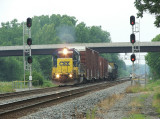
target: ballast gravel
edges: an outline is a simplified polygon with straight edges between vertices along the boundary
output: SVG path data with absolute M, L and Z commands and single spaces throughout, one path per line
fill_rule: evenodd
M 50 107 L 42 109 L 40 109 L 40 111 L 31 114 L 20 118 L 18 119 L 77 119 L 76 116 L 78 114 L 83 114 L 87 113 L 87 111 L 94 107 L 94 106 L 102 100 L 103 100 L 108 97 L 114 94 L 116 94 L 123 93 L 127 87 L 131 85 L 131 82 L 130 81 L 123 83 L 100 91 L 98 91 L 94 92 L 79 98 L 74 99 L 70 101 L 64 102 L 60 104 Z

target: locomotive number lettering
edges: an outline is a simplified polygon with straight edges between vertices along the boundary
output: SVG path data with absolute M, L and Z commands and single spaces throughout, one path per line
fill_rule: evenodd
M 60 64 L 58 65 L 63 66 L 70 66 L 69 63 L 69 61 L 62 61 L 58 63 Z

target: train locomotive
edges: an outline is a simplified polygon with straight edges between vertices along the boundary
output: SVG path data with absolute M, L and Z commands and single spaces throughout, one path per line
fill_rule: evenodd
M 117 74 L 118 66 L 114 63 L 110 63 L 105 59 L 103 57 L 99 56 L 99 53 L 91 49 L 87 48 L 84 49 L 86 50 L 79 51 L 74 48 L 71 48 L 71 49 L 64 47 L 66 48 L 61 48 L 56 50 L 53 54 L 53 58 L 52 77 L 52 82 L 58 85 L 73 85 L 83 83 L 98 81 L 103 80 L 114 80 L 116 79 L 118 75 Z

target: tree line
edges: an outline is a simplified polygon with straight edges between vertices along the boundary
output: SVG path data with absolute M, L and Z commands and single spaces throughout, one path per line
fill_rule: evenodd
M 143 17 L 144 13 L 146 12 L 151 14 L 155 16 L 155 21 L 154 23 L 157 28 L 159 28 L 160 26 L 160 9 L 159 4 L 160 6 L 160 1 L 158 0 L 135 0 L 134 4 L 138 11 L 137 16 L 138 17 Z M 159 79 L 160 77 L 160 72 L 159 74 L 160 68 L 160 53 L 158 52 L 152 53 L 154 52 L 149 52 L 145 58 L 145 61 L 146 59 L 148 66 L 149 64 L 151 74 L 150 75 L 155 79 Z M 160 41 L 160 35 L 157 35 L 156 37 L 151 40 L 153 41 L 151 42 Z
M 111 42 L 111 40 L 110 33 L 102 29 L 101 26 L 87 26 L 84 22 L 78 23 L 78 21 L 75 17 L 64 15 L 54 14 L 50 16 L 46 15 L 38 16 L 34 16 L 32 19 L 32 25 L 31 29 L 32 37 L 32 45 L 49 44 L 71 43 L 96 43 L 100 42 L 102 43 Z M 0 32 L 0 46 L 10 46 L 23 45 L 23 23 L 18 23 L 17 19 L 5 23 L 1 23 Z M 23 79 L 23 57 L 0 57 L 0 81 L 4 81 L 21 80 Z M 52 56 L 46 56 L 40 55 L 42 56 L 33 56 L 33 62 L 32 64 L 33 72 L 38 75 L 44 78 L 45 79 L 51 79 L 52 63 Z M 118 54 L 114 53 L 116 54 L 103 54 L 101 55 L 110 61 L 110 62 L 114 62 L 118 64 L 119 68 L 119 72 L 120 76 L 127 75 L 126 68 L 126 66 L 124 62 L 118 58 Z M 27 36 L 25 36 L 26 41 L 27 43 Z

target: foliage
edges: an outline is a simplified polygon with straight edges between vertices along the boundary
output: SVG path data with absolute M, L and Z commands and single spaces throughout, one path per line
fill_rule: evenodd
M 44 80 L 43 86 L 41 87 L 56 87 L 58 85 L 53 84 L 50 80 Z
M 127 87 L 126 89 L 126 93 L 135 93 L 147 91 L 149 89 L 139 86 L 141 85 L 135 85 L 133 86 Z
M 32 74 L 32 80 L 33 84 L 32 82 L 33 86 L 40 86 L 38 85 L 42 86 L 44 82 L 44 77 L 39 73 L 35 71 L 33 71 Z M 26 77 L 26 81 L 30 80 L 29 79 L 29 77 L 30 75 L 28 71 L 25 76 Z
M 132 115 L 126 118 L 122 118 L 125 119 L 149 119 L 149 117 L 144 116 L 146 115 L 140 114 L 132 114 Z
M 130 106 L 132 106 L 137 109 L 139 109 L 141 108 L 137 108 L 135 107 L 140 107 L 144 105 L 146 98 L 152 96 L 153 94 L 152 106 L 155 107 L 157 112 L 160 113 L 160 80 L 150 80 L 148 84 L 147 83 L 146 88 L 142 87 L 139 85 L 130 87 L 126 89 L 126 92 L 129 93 L 136 92 L 134 93 L 140 92 L 144 92 L 139 94 L 141 94 L 141 95 L 137 97 L 131 102 Z M 144 115 L 138 114 L 142 112 L 141 111 L 137 112 L 138 110 L 135 110 L 135 112 L 133 112 L 129 118 L 122 118 L 124 119 L 139 118 L 137 119 L 141 118 L 144 119 L 148 119 L 148 117 L 144 117 L 147 115 Z
M 18 60 L 14 57 L 9 58 L 9 57 L 5 58 L 0 58 L 0 80 L 3 81 L 11 81 L 20 80 L 22 78 L 23 74 L 23 66 L 22 62 L 18 62 L 20 61 Z
M 104 30 L 102 30 L 101 26 L 94 26 L 88 27 L 84 22 L 78 23 L 75 17 L 64 15 L 54 14 L 50 16 L 46 15 L 38 16 L 34 16 L 32 19 L 32 41 L 33 45 L 42 44 L 49 44 L 70 43 L 75 43 L 73 42 L 81 43 L 85 43 L 106 42 L 111 42 L 110 33 Z M 23 31 L 23 23 L 18 23 L 16 19 L 15 19 L 10 22 L 2 23 L 1 22 L 0 33 L 0 45 L 3 46 L 9 46 L 22 45 L 23 43 L 23 35 L 22 37 Z M 13 57 L 9 58 L 0 58 L 0 80 L 3 81 L 22 80 L 23 76 L 23 58 L 21 57 Z M 42 79 L 41 83 L 43 84 L 43 79 L 51 79 L 52 61 L 52 56 L 47 56 L 41 55 L 43 56 L 33 56 L 32 71 L 37 72 L 35 78 L 38 79 L 38 76 L 41 80 Z M 117 63 L 119 67 L 120 71 L 123 70 L 120 74 L 125 74 L 125 63 L 122 61 L 118 59 L 118 54 L 105 54 L 106 59 L 109 59 L 109 61 Z M 25 35 L 25 39 L 27 39 L 28 35 Z
M 158 53 L 152 53 L 154 52 L 150 53 L 152 52 L 148 53 L 146 57 L 145 56 L 145 61 L 146 59 L 148 66 L 149 64 L 150 70 L 153 75 L 152 74 L 153 78 L 155 78 L 156 79 L 160 77 L 159 71 L 160 69 L 160 54 Z M 160 41 L 160 35 L 157 35 L 152 41 L 154 42 L 155 41 Z
M 158 0 L 135 0 L 134 5 L 135 3 L 135 7 L 136 7 L 138 11 L 137 16 L 139 17 L 143 17 L 143 13 L 145 12 L 149 12 L 150 14 L 154 14 L 156 19 L 154 23 L 157 27 L 160 27 L 160 17 L 159 12 L 160 14 L 160 9 L 159 4 L 160 6 L 160 1 Z
M 12 82 L 0 82 L 0 93 L 14 92 L 15 92 L 15 91 L 12 86 Z
M 156 108 L 158 113 L 160 113 L 160 92 L 159 92 L 155 94 L 154 97 L 153 104 L 152 102 L 153 107 L 155 107 Z
M 88 110 L 86 115 L 86 119 L 95 119 L 95 113 L 97 109 L 95 108 L 92 110 Z

